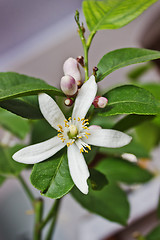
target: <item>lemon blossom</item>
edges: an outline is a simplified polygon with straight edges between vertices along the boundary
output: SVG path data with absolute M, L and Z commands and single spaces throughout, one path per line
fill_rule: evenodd
M 66 119 L 62 112 L 56 103 L 48 94 L 42 93 L 38 95 L 40 109 L 44 117 L 49 123 L 49 124 L 58 131 L 58 135 L 46 141 L 26 147 L 17 152 L 13 155 L 13 159 L 18 162 L 29 164 L 34 164 L 43 161 L 47 159 L 56 153 L 64 147 L 67 146 L 67 150 L 69 170 L 73 181 L 77 187 L 82 193 L 87 194 L 88 192 L 88 187 L 87 180 L 90 174 L 82 152 L 87 152 L 92 149 L 90 145 L 113 148 L 121 147 L 127 144 L 131 141 L 131 137 L 126 134 L 116 130 L 95 128 L 89 128 L 89 124 L 88 119 L 84 119 L 96 95 L 97 89 L 97 85 L 95 81 L 95 77 L 91 76 L 89 80 L 85 83 L 83 85 L 79 91 L 74 104 L 72 115 L 69 119 Z

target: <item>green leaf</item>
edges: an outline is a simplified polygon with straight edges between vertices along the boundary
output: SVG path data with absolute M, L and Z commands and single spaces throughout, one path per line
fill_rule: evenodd
M 136 127 L 136 133 L 137 141 L 139 141 L 144 147 L 146 149 L 149 151 L 150 151 L 156 146 L 157 146 L 160 140 L 160 127 L 157 126 L 153 123 L 149 121 L 147 121 Z
M 57 136 L 57 130 L 56 130 L 52 127 L 51 126 L 45 119 L 41 119 L 43 120 L 38 120 L 33 122 L 32 129 L 31 140 L 31 144 L 35 144 L 49 139 L 55 136 L 56 134 Z
M 114 184 L 110 184 L 106 186 L 101 190 L 99 191 L 95 191 L 91 189 L 90 189 L 88 194 L 86 195 L 82 194 L 75 186 L 72 191 L 72 195 L 82 206 L 90 211 L 99 215 L 111 221 L 117 222 L 125 226 L 129 215 L 129 204 L 125 193 L 119 187 Z
M 147 240 L 159 240 L 160 238 L 160 226 L 159 225 L 153 229 L 145 238 Z
M 133 139 L 130 144 L 127 145 L 123 147 L 119 148 L 100 148 L 100 150 L 99 151 L 104 154 L 115 155 L 113 156 L 117 155 L 120 156 L 124 153 L 130 153 L 135 155 L 136 157 L 141 158 L 148 158 L 150 157 L 148 152 L 143 145 L 139 143 Z
M 103 29 L 115 29 L 120 28 L 127 24 L 133 20 L 137 17 L 145 10 L 151 5 L 157 1 L 158 0 L 134 0 L 134 5 L 132 0 L 111 0 L 99 1 L 87 0 L 83 2 L 83 11 L 86 19 L 87 25 L 90 31 L 95 31 Z
M 24 139 L 27 134 L 28 134 L 30 129 L 29 122 L 26 120 L 7 111 L 2 109 L 0 109 L 0 125 L 4 128 L 8 130 L 13 134 L 18 137 L 22 139 Z
M 102 80 L 108 75 L 114 71 L 120 68 L 125 67 L 129 65 L 145 62 L 155 59 L 156 59 L 160 58 L 160 52 L 146 49 L 136 48 L 121 48 L 123 49 L 118 49 L 110 52 L 104 55 L 99 62 L 97 66 L 98 67 L 97 76 L 97 81 L 101 81 Z
M 130 71 L 129 72 L 127 75 L 130 80 L 136 82 L 138 81 L 140 77 L 144 75 L 147 71 L 151 69 L 154 65 L 150 63 L 146 63 L 148 64 L 144 64 L 140 66 L 134 68 Z
M 2 186 L 2 185 L 6 179 L 4 176 L 0 176 L 0 186 Z
M 17 162 L 12 159 L 12 155 L 23 147 L 22 145 L 17 145 L 13 147 L 6 147 L 0 146 L 0 175 L 11 175 L 15 176 L 19 175 L 19 174 L 23 169 L 27 168 L 27 166 L 26 164 L 22 164 Z
M 12 72 L 5 73 L 1 72 L 3 73 L 0 73 L 0 101 L 2 101 L 15 98 L 24 96 L 35 95 L 38 93 L 45 92 L 54 96 L 63 96 L 63 95 L 62 91 L 54 87 L 49 85 L 43 81 L 43 80 L 32 77 L 27 76 Z
M 109 182 L 112 181 L 118 181 L 123 182 L 129 184 L 144 183 L 152 179 L 153 175 L 148 171 L 142 168 L 137 165 L 126 160 L 124 160 L 120 158 L 107 158 L 103 160 L 97 165 L 96 169 L 104 174 L 109 180 Z
M 31 182 L 35 188 L 39 189 L 44 196 L 52 198 L 60 198 L 69 192 L 72 188 L 74 184 L 71 178 L 68 166 L 68 162 L 66 153 L 63 152 L 65 151 L 61 151 L 55 155 L 48 160 L 45 161 L 34 165 L 30 178 Z
M 7 110 L 24 118 L 31 119 L 36 119 L 43 118 L 43 116 L 39 108 L 38 101 L 38 97 L 36 96 L 25 96 L 27 97 L 16 98 L 18 99 L 13 99 L 2 101 L 0 103 L 0 107 L 1 107 Z
M 108 184 L 108 181 L 105 175 L 95 169 L 90 169 L 90 177 L 89 179 L 91 184 L 91 188 L 94 190 L 101 190 L 102 188 Z
M 117 87 L 111 90 L 104 95 L 108 100 L 108 105 L 103 109 L 98 109 L 99 115 L 106 116 L 116 115 L 121 114 L 128 114 L 149 115 L 154 115 L 160 113 L 160 111 L 159 102 L 153 97 L 151 93 L 142 88 L 132 85 L 122 85 L 124 86 Z
M 148 115 L 150 116 L 144 115 L 134 115 L 130 114 L 132 115 L 128 115 L 123 118 L 116 123 L 113 127 L 113 129 L 121 131 L 125 131 L 138 125 L 146 121 L 151 120 L 156 116 Z
M 144 84 L 137 84 L 141 87 L 142 87 L 148 91 L 152 93 L 152 94 L 156 99 L 160 100 L 160 84 L 156 83 L 146 83 Z

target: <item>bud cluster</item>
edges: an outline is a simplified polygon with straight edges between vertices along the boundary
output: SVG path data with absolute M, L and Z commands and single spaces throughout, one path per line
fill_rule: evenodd
M 83 83 L 81 73 L 79 67 L 78 59 L 80 62 L 81 66 L 83 63 L 83 57 L 78 57 L 77 61 L 75 58 L 69 57 L 64 63 L 63 67 L 64 75 L 61 79 L 61 84 L 60 82 L 61 89 L 67 97 L 68 98 L 64 100 L 66 101 L 64 102 L 66 106 L 71 106 L 73 103 L 74 98 L 76 95 L 78 91 L 78 89 Z

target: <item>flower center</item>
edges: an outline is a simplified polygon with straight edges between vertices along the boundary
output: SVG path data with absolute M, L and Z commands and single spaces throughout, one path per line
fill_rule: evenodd
M 74 143 L 76 143 L 76 144 L 80 150 L 80 153 L 86 151 L 84 152 L 88 152 L 87 148 L 88 149 L 91 150 L 91 147 L 82 139 L 86 138 L 88 139 L 89 134 L 90 136 L 88 125 L 89 124 L 88 119 L 73 118 L 73 120 L 71 117 L 67 119 L 69 120 L 65 120 L 63 126 L 59 125 L 58 126 L 59 128 L 58 133 L 59 131 L 58 136 L 61 140 L 61 141 L 66 143 L 67 147 L 68 147 Z
M 72 124 L 71 124 L 68 129 L 69 129 L 68 136 L 70 139 L 75 138 L 77 136 L 78 132 L 78 130 L 76 126 Z

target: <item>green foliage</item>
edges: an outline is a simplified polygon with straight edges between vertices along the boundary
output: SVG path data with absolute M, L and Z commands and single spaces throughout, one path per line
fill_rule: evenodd
M 73 197 L 85 208 L 90 211 L 99 215 L 111 221 L 117 222 L 123 225 L 126 225 L 129 214 L 129 204 L 125 193 L 119 187 L 114 184 L 108 184 L 108 185 L 103 188 L 103 189 L 99 191 L 95 191 L 91 189 L 89 189 L 89 193 L 86 195 L 82 194 L 77 188 L 73 188 L 72 192 L 71 192 Z
M 89 0 L 87 1 L 83 1 L 83 11 L 86 19 L 87 25 L 90 31 L 95 31 L 103 29 L 115 29 L 120 28 L 127 24 L 133 20 L 137 17 L 145 10 L 151 5 L 157 1 L 158 0 L 134 0 L 134 4 L 132 0 L 113 0 L 97 1 Z
M 49 139 L 56 135 L 57 135 L 57 130 L 56 130 L 52 127 L 51 126 L 45 119 L 41 119 L 43 120 L 39 120 L 33 121 L 32 128 L 31 140 L 31 144 L 35 144 Z
M 66 153 L 62 150 L 48 160 L 35 164 L 32 171 L 31 176 L 30 178 L 31 182 L 35 188 L 39 189 L 44 196 L 52 198 L 60 198 L 69 192 L 72 188 L 74 184 L 70 176 L 70 174 L 68 166 L 68 162 Z
M 147 240 L 159 240 L 160 238 L 160 226 L 159 225 L 153 229 L 145 238 Z
M 142 88 L 132 85 L 122 85 L 124 86 L 117 87 L 111 90 L 104 95 L 108 100 L 108 105 L 103 109 L 99 109 L 99 115 L 106 116 L 116 115 L 121 114 L 128 114 L 149 115 L 154 115 L 159 113 L 160 112 L 159 101 L 154 98 L 151 93 Z
M 104 55 L 99 62 L 97 66 L 98 68 L 97 77 L 97 81 L 101 81 L 102 80 L 108 75 L 114 71 L 120 68 L 130 65 L 139 63 L 146 62 L 151 60 L 160 58 L 160 52 L 146 49 L 136 48 L 121 48 L 123 49 L 118 49 L 110 52 Z
M 148 115 L 150 116 L 144 115 L 138 115 L 130 114 L 132 115 L 128 115 L 118 121 L 113 127 L 113 129 L 121 131 L 125 131 L 138 125 L 146 121 L 151 120 L 156 116 Z
M 123 182 L 129 184 L 144 183 L 152 179 L 153 175 L 151 173 L 135 164 L 123 159 L 119 158 L 115 158 L 111 157 L 113 158 L 107 158 L 103 160 L 97 165 L 96 169 L 103 173 L 108 179 L 109 181 L 113 182 L 113 181 L 117 182 L 118 181 Z
M 153 95 L 156 99 L 160 100 L 160 84 L 158 83 L 147 83 L 143 84 L 139 84 L 140 87 L 142 87 L 153 94 Z
M 105 175 L 95 169 L 90 169 L 90 177 L 89 179 L 91 184 L 91 188 L 94 190 L 101 190 L 102 188 L 108 184 L 108 181 Z
M 0 109 L 0 125 L 4 128 L 8 130 L 13 134 L 21 139 L 24 139 L 27 134 L 28 134 L 30 129 L 29 122 L 26 120 L 20 117 L 13 114 L 12 113 L 2 109 Z
M 123 147 L 119 148 L 100 148 L 100 153 L 111 155 L 117 156 L 121 156 L 124 153 L 130 153 L 135 155 L 136 157 L 141 158 L 148 158 L 150 157 L 149 153 L 145 147 L 141 144 L 138 142 L 133 138 L 133 139 L 130 144 L 127 145 Z
M 0 186 L 3 184 L 6 179 L 4 176 L 0 176 Z
M 19 150 L 24 146 L 20 145 L 15 145 L 17 146 L 11 147 L 0 146 L 0 175 L 7 175 L 18 176 L 20 172 L 24 169 L 28 167 L 26 164 L 22 164 L 17 162 L 12 159 L 12 155 L 17 151 Z
M 127 75 L 129 79 L 130 80 L 135 82 L 139 80 L 138 79 L 142 76 L 149 70 L 153 67 L 153 64 L 149 63 L 147 63 L 132 69 Z

